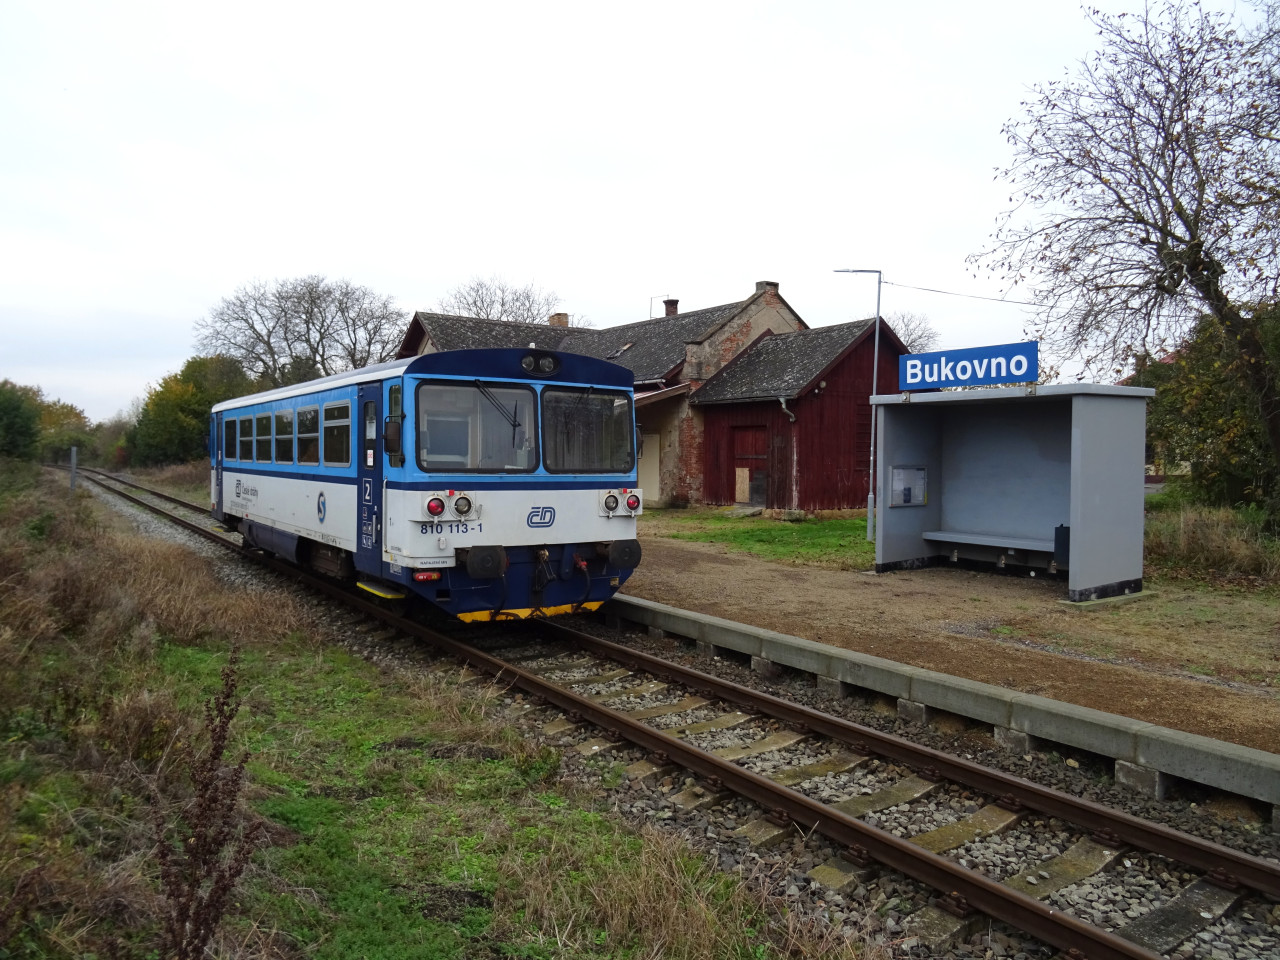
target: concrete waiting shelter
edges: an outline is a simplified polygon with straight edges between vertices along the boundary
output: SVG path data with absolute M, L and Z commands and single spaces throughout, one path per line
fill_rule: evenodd
M 870 398 L 877 417 L 876 492 L 876 571 L 967 561 L 1066 575 L 1070 601 L 1086 601 L 1141 591 L 1143 571 L 1143 489 L 1146 400 L 1154 390 L 1093 384 L 1004 387 L 950 392 L 880 395 Z

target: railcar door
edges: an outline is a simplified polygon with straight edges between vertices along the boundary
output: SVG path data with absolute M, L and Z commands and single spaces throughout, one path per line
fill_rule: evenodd
M 210 443 L 210 448 L 213 465 L 213 484 L 212 497 L 214 516 L 220 520 L 224 517 L 223 504 L 223 472 L 225 431 L 224 422 L 224 414 L 217 414 L 212 417 Z
M 355 564 L 358 570 L 378 576 L 382 571 L 381 542 L 382 538 L 383 476 L 383 459 L 381 455 L 381 384 L 375 382 L 359 385 L 359 409 L 357 486 L 357 509 L 359 524 Z

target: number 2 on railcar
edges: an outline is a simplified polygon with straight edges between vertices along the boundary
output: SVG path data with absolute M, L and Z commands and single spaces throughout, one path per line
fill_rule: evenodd
M 582 356 L 531 348 L 437 352 L 218 403 L 210 414 L 211 504 L 214 519 L 241 533 L 246 543 L 332 577 L 355 580 L 361 588 L 381 597 L 418 596 L 466 621 L 522 618 L 596 609 L 616 592 L 641 559 L 635 519 L 643 510 L 642 490 L 636 489 L 636 438 L 631 371 L 616 364 Z

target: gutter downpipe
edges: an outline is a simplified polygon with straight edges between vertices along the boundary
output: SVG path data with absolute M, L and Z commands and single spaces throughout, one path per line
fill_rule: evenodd
M 778 400 L 784 413 L 786 413 L 791 423 L 796 422 L 796 417 L 794 413 L 787 408 L 786 402 L 786 398 L 779 396 Z

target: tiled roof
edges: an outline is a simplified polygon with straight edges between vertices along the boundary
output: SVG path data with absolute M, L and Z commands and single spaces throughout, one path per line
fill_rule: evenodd
M 659 381 L 686 358 L 686 342 L 699 342 L 742 309 L 743 301 L 604 329 L 574 328 L 490 320 L 421 312 L 416 313 L 413 322 L 421 325 L 434 344 L 441 350 L 476 348 L 521 348 L 533 343 L 542 348 L 568 351 L 613 361 L 631 369 L 637 383 Z
M 545 349 L 560 349 L 565 338 L 576 331 L 571 328 L 555 326 L 543 323 L 533 324 L 419 312 L 414 315 L 414 322 L 422 325 L 434 344 L 441 350 L 488 348 L 525 348 L 532 342 Z
M 579 350 L 601 358 L 610 359 L 631 369 L 637 382 L 660 380 L 686 357 L 685 343 L 700 341 L 739 311 L 745 302 L 738 302 L 599 330 L 580 331 L 594 335 L 595 341 L 590 351 Z
M 693 404 L 796 397 L 862 335 L 872 328 L 873 321 L 871 319 L 762 337 L 714 375 L 690 397 Z

